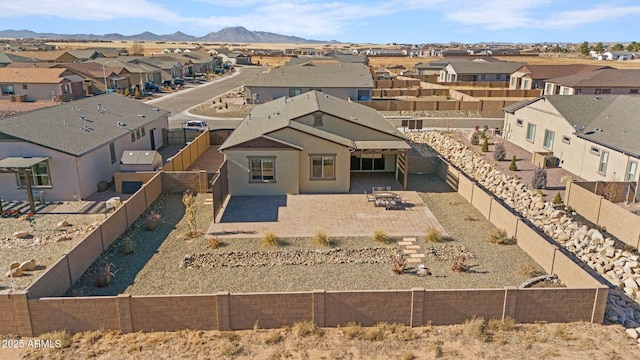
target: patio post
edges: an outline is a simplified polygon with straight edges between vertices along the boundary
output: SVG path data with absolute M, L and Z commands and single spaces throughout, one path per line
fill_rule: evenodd
M 409 150 L 405 150 L 404 154 L 405 160 L 404 164 L 405 164 L 404 174 L 403 185 L 403 190 L 407 191 L 408 174 L 409 166 L 408 168 L 409 156 Z
M 25 177 L 27 189 L 29 203 L 30 207 L 30 211 L 34 214 L 36 213 L 33 196 L 32 189 L 31 178 L 29 172 L 30 171 L 25 171 Z

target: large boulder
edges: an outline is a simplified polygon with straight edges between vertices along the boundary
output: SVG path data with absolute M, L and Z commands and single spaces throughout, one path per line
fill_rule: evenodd
M 24 271 L 32 271 L 36 269 L 36 264 L 35 260 L 31 259 L 33 260 L 26 261 L 20 264 L 19 268 Z
M 24 275 L 23 270 L 18 267 L 8 271 L 5 275 L 7 278 L 14 277 L 20 277 Z

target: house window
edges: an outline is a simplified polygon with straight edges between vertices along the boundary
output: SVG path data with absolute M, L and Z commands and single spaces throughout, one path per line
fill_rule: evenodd
M 611 94 L 611 89 L 602 89 L 602 94 Z
M 135 134 L 136 132 L 136 139 L 139 139 L 141 137 L 141 133 L 140 129 L 136 129 Z
M 598 95 L 602 93 L 602 89 L 595 89 L 595 94 Z
M 27 84 L 23 84 L 22 87 L 23 90 L 27 90 L 28 89 L 28 85 Z
M 15 94 L 14 90 L 14 86 L 10 84 L 2 84 L 4 85 L 0 85 L 0 90 L 2 95 L 10 95 Z
M 515 76 L 514 78 L 511 78 L 510 83 L 511 86 L 515 86 L 516 80 Z
M 562 138 L 562 142 L 568 144 L 570 144 L 570 137 L 566 136 L 563 136 Z
M 480 75 L 480 80 L 485 80 L 486 79 L 486 75 L 485 74 L 481 74 L 483 75 Z
M 143 126 L 141 129 L 141 136 L 144 137 L 146 135 L 145 130 L 145 129 Z
M 523 126 L 523 120 L 521 119 L 517 119 L 516 121 L 516 125 L 517 125 L 521 127 Z
M 351 158 L 350 171 L 385 171 L 385 158 L 383 154 L 362 154 L 361 157 L 353 156 Z
M 575 89 L 574 92 L 575 95 L 580 95 L 581 93 L 581 89 Z
M 549 95 L 550 93 L 551 95 L 552 89 L 552 85 L 550 84 L 546 84 L 545 87 L 545 94 Z
M 564 88 L 563 91 L 563 95 L 569 95 L 569 91 L 570 92 L 568 88 Z
M 524 89 L 528 89 L 529 87 L 529 80 L 524 80 L 523 85 L 522 89 L 523 88 Z
M 502 74 L 497 74 L 496 77 L 497 80 L 501 80 L 502 78 Z
M 293 89 L 289 89 L 289 97 L 294 97 L 301 94 L 302 92 L 302 90 L 298 88 L 291 88 Z
M 131 142 L 134 142 L 136 139 L 135 133 L 132 131 L 131 134 Z
M 250 158 L 250 182 L 275 182 L 275 157 L 270 157 L 266 158 Z
M 51 183 L 49 170 L 48 161 L 44 161 L 32 166 L 29 173 L 20 173 L 17 175 L 18 187 L 21 188 L 26 188 L 26 176 L 31 176 L 31 183 L 33 187 L 52 187 Z
M 534 143 L 535 137 L 536 125 L 534 124 L 529 123 L 527 127 L 527 129 L 526 140 L 530 142 Z
M 590 150 L 591 153 L 595 155 L 599 155 L 600 153 L 600 152 L 599 148 L 592 146 Z
M 114 143 L 110 143 L 109 146 L 111 161 L 112 164 L 114 164 L 117 160 L 115 148 L 115 144 Z
M 555 133 L 554 131 L 546 130 L 545 130 L 543 147 L 546 149 L 551 150 L 552 150 Z
M 639 94 L 639 89 L 630 89 L 629 92 L 631 94 Z
M 635 179 L 636 174 L 637 170 L 637 165 L 639 164 L 635 161 L 630 161 L 627 171 L 626 177 L 625 181 L 629 181 L 627 182 L 634 181 Z
M 600 159 L 598 170 L 598 173 L 602 174 L 600 175 L 605 175 L 606 173 L 607 164 L 608 160 L 608 156 L 609 152 L 605 150 L 603 150 L 601 154 Z
M 68 94 L 70 93 L 70 89 L 68 84 L 63 84 L 62 86 L 62 90 L 63 94 Z
M 311 155 L 311 179 L 335 179 L 335 155 Z

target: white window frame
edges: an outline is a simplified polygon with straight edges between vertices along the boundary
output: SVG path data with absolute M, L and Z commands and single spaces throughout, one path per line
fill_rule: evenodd
M 336 154 L 310 154 L 310 180 L 335 180 L 335 162 Z M 320 159 L 320 176 L 314 175 L 314 161 Z M 330 160 L 331 164 L 329 166 L 324 162 Z
M 598 173 L 602 175 L 606 175 L 606 173 L 609 157 L 609 153 L 606 149 L 601 152 L 600 159 L 598 165 Z
M 554 142 L 555 132 L 547 129 L 545 129 L 545 131 L 543 143 L 543 147 L 548 150 L 552 150 Z
M 638 162 L 636 161 L 630 161 L 628 165 L 625 177 L 626 177 L 625 181 L 630 182 L 635 181 L 635 179 L 638 167 Z
M 275 157 L 249 157 L 249 182 L 254 183 L 275 183 L 276 177 Z M 253 175 L 255 161 L 256 162 L 259 162 L 259 169 L 260 173 L 259 177 Z M 272 175 L 264 174 L 268 173 L 268 169 L 264 166 L 270 162 Z
M 26 181 L 22 181 L 21 175 L 25 176 L 27 175 L 31 177 L 32 188 L 52 188 L 51 174 L 49 165 L 48 160 L 46 160 L 32 166 L 30 171 L 25 174 L 25 173 L 16 174 L 17 187 L 20 189 L 26 189 Z M 44 164 L 45 172 L 38 172 L 37 169 Z M 44 185 L 43 179 L 47 179 Z
M 536 124 L 530 123 L 528 123 L 527 127 L 526 136 L 526 140 L 529 142 L 533 143 L 535 142 Z

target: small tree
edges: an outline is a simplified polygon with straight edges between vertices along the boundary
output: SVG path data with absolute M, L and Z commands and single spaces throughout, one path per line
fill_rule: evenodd
M 495 145 L 493 155 L 494 160 L 499 161 L 503 161 L 506 157 L 506 150 L 502 142 L 500 142 Z
M 531 184 L 532 188 L 537 189 L 546 189 L 547 181 L 547 173 L 546 169 L 545 169 L 538 167 L 534 169 L 534 173 Z
M 516 159 L 516 155 L 513 155 L 511 162 L 509 166 L 509 170 L 513 171 L 517 171 Z
M 188 190 L 183 193 L 182 201 L 185 206 L 185 219 L 190 229 L 189 236 L 195 236 L 197 233 L 197 211 L 195 206 L 195 202 L 196 198 L 190 190 Z
M 554 198 L 553 200 L 553 204 L 555 205 L 559 205 L 563 204 L 563 201 L 560 193 L 557 193 Z
M 482 146 L 481 151 L 484 152 L 488 152 L 489 150 L 488 138 L 486 137 L 485 136 Z
M 620 51 L 624 50 L 624 45 L 620 43 L 618 43 L 614 45 L 611 48 L 611 50 L 616 51 Z
M 580 45 L 579 49 L 581 54 L 585 56 L 589 55 L 590 47 L 589 48 L 589 43 L 586 41 L 585 41 Z
M 604 46 L 602 42 L 598 42 L 595 47 L 594 49 L 597 53 L 601 54 L 604 50 Z

